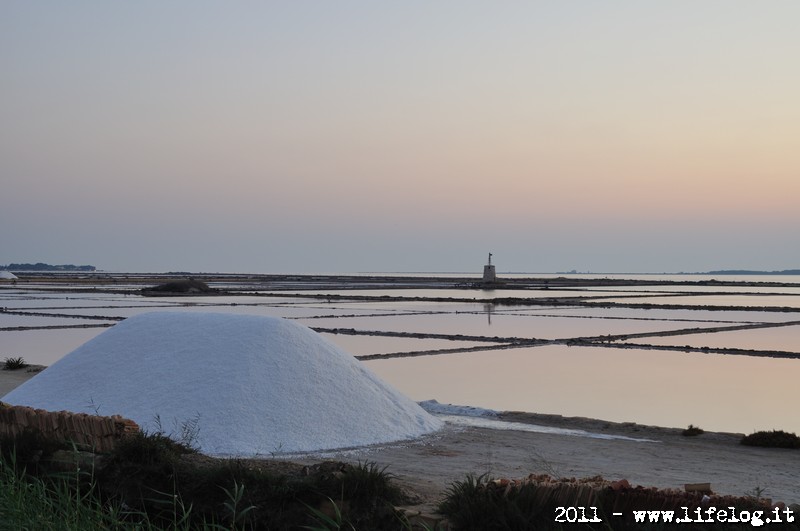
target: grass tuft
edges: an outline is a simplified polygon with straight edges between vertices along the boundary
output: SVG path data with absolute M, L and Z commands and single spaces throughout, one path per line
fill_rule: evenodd
M 485 475 L 480 476 L 468 475 L 465 480 L 452 483 L 438 508 L 440 513 L 446 516 L 455 529 L 483 530 L 488 529 L 518 530 L 547 529 L 552 523 L 552 512 L 549 506 L 537 497 L 535 486 L 529 485 L 507 491 L 502 488 L 497 488 L 488 481 Z
M 9 358 L 5 358 L 3 368 L 3 370 L 15 370 L 24 368 L 29 366 L 23 357 L 11 357 Z
M 257 530 L 314 528 L 359 529 L 410 529 L 400 523 L 394 507 L 405 500 L 400 489 L 392 483 L 393 476 L 374 463 L 347 464 L 339 462 L 326 462 L 309 466 L 234 459 L 222 460 L 205 456 L 161 433 L 138 433 L 122 439 L 111 452 L 92 462 L 91 466 L 64 468 L 49 459 L 54 450 L 69 450 L 36 432 L 26 432 L 13 438 L 0 438 L 0 529 L 75 530 L 104 529 L 129 530 Z
M 355 507 L 367 509 L 372 508 L 377 500 L 387 500 L 391 502 L 398 502 L 401 497 L 400 489 L 392 481 L 394 475 L 385 471 L 387 467 L 379 467 L 375 462 L 359 462 L 358 465 L 347 467 L 341 478 L 343 496 Z

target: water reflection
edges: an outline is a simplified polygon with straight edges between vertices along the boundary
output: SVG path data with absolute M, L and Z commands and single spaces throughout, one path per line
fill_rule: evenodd
M 800 325 L 791 325 L 766 328 L 745 330 L 724 331 L 714 333 L 690 334 L 678 336 L 656 337 L 647 338 L 647 343 L 655 345 L 689 346 L 696 347 L 727 348 L 800 352 Z M 640 340 L 633 340 L 633 342 L 640 342 Z
M 549 339 L 558 339 L 615 334 L 628 334 L 685 329 L 688 324 L 665 321 L 647 321 L 594 318 L 590 319 L 567 316 L 537 316 L 512 314 L 496 311 L 474 309 L 470 313 L 400 315 L 381 317 L 299 320 L 305 325 L 328 328 L 353 328 L 361 330 L 377 330 L 401 332 L 452 334 Z
M 404 338 L 377 336 L 332 334 L 324 333 L 324 337 L 345 351 L 355 356 L 392 353 L 422 351 L 434 351 L 442 349 L 467 348 L 476 347 L 476 343 L 464 341 L 456 341 L 437 339 L 426 339 Z
M 106 328 L 84 328 L 79 329 L 62 329 L 27 331 L 0 331 L 0 337 L 2 348 L 0 359 L 8 357 L 23 357 L 28 363 L 42 365 L 51 365 L 76 348 L 106 330 Z
M 530 348 L 457 354 L 441 357 L 378 360 L 365 362 L 370 369 L 415 400 L 435 399 L 441 402 L 477 405 L 491 409 L 530 411 L 674 427 L 687 427 L 690 423 L 708 430 L 749 433 L 755 430 L 783 429 L 800 433 L 800 419 L 791 412 L 791 405 L 800 401 L 800 389 L 795 385 L 800 377 L 800 364 L 796 360 L 766 359 L 748 357 L 627 349 L 591 349 L 560 346 L 544 346 Z
M 601 299 L 602 301 L 618 303 L 655 304 L 661 304 L 693 306 L 715 306 L 720 307 L 724 306 L 759 307 L 775 307 L 800 308 L 800 295 L 753 295 L 728 294 L 724 295 L 705 295 L 677 296 L 667 295 L 660 297 L 653 296 L 632 298 L 615 298 Z

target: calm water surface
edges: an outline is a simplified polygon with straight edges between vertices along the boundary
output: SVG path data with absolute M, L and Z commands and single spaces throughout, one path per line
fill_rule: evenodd
M 800 325 L 790 325 L 790 326 L 745 330 L 722 331 L 713 333 L 690 334 L 678 336 L 656 337 L 648 338 L 647 343 L 655 345 L 664 345 L 720 348 L 734 348 L 777 351 L 789 349 L 796 352 L 800 343 Z M 641 340 L 632 340 L 637 343 Z
M 800 432 L 800 422 L 793 409 L 800 400 L 800 360 L 789 360 L 631 349 L 579 348 L 562 346 L 541 347 L 407 359 L 391 359 L 366 362 L 370 369 L 417 400 L 435 398 L 439 401 L 460 404 L 475 404 L 492 409 L 530 411 L 674 427 L 687 427 L 690 423 L 708 430 L 749 433 L 755 430 L 781 429 Z

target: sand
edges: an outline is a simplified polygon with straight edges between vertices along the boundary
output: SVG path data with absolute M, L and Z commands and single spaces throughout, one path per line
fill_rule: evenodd
M 729 495 L 750 495 L 763 488 L 762 496 L 788 503 L 800 502 L 800 486 L 796 474 L 800 451 L 794 450 L 755 448 L 739 445 L 740 434 L 708 433 L 695 437 L 683 437 L 680 429 L 613 423 L 583 418 L 568 418 L 527 413 L 504 413 L 499 420 L 566 428 L 652 440 L 645 442 L 617 439 L 603 439 L 553 434 L 448 425 L 442 432 L 405 445 L 389 445 L 363 450 L 357 453 L 325 456 L 346 461 L 373 460 L 398 476 L 398 480 L 421 494 L 429 504 L 434 502 L 451 482 L 463 479 L 468 474 L 487 474 L 494 478 L 522 478 L 532 473 L 546 473 L 556 477 L 589 477 L 600 475 L 609 480 L 627 479 L 632 485 L 682 489 L 686 483 L 710 483 L 714 493 Z
M 747 495 L 763 488 L 762 496 L 788 503 L 800 502 L 800 485 L 796 473 L 800 458 L 800 451 L 746 447 L 739 444 L 740 434 L 708 433 L 695 437 L 683 437 L 678 429 L 609 422 L 600 420 L 529 413 L 503 413 L 497 417 L 499 421 L 581 430 L 595 434 L 614 435 L 655 441 L 649 442 L 621 439 L 608 439 L 464 426 L 448 422 L 443 430 L 410 442 L 380 445 L 344 452 L 292 456 L 292 461 L 309 464 L 326 458 L 352 462 L 374 461 L 395 475 L 398 483 L 419 496 L 420 505 L 432 507 L 452 482 L 463 479 L 469 474 L 488 474 L 493 477 L 521 478 L 531 473 L 544 473 L 566 477 L 588 477 L 600 475 L 610 480 L 628 479 L 631 484 L 667 488 L 683 488 L 684 484 L 710 482 L 714 493 L 728 495 Z M 34 375 L 23 371 L 0 371 L 0 392 L 4 393 Z
M 11 391 L 34 376 L 36 374 L 46 367 L 39 365 L 30 365 L 24 368 L 13 370 L 0 370 L 0 397 L 4 396 Z

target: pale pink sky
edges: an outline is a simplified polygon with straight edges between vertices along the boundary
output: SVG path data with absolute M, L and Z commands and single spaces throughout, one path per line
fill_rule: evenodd
M 465 271 L 478 269 L 490 250 L 502 271 L 673 272 L 731 268 L 772 269 L 800 268 L 796 201 L 800 194 L 800 35 L 796 30 L 800 7 L 795 1 L 757 3 L 735 0 L 660 2 L 404 2 L 397 5 L 363 2 L 218 3 L 214 2 L 32 2 L 13 0 L 0 4 L 0 263 L 27 261 L 90 263 L 105 269 L 223 271 Z

